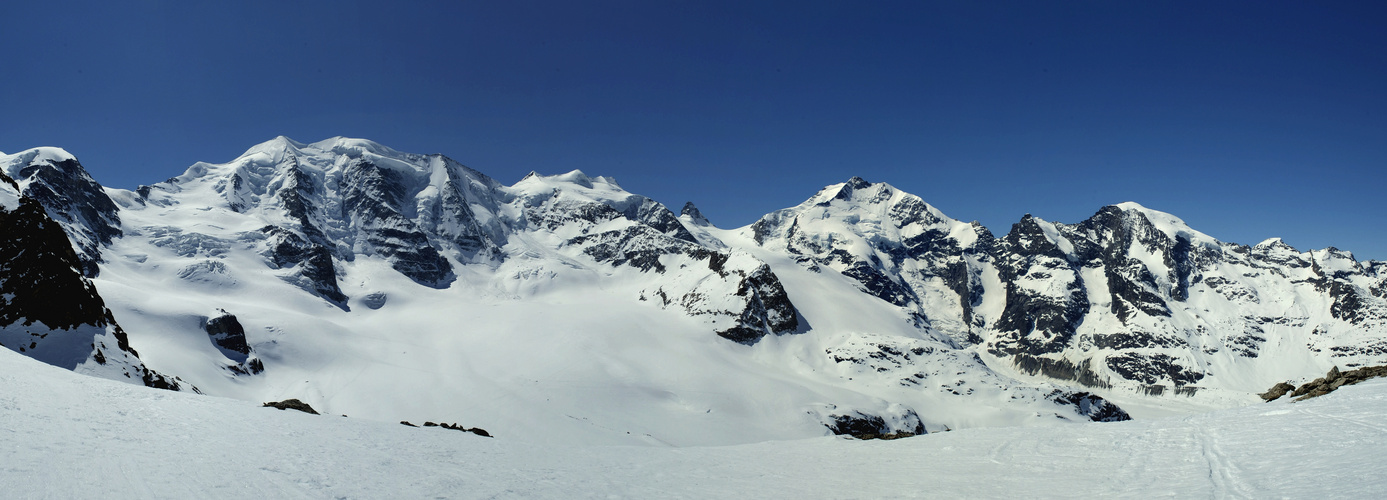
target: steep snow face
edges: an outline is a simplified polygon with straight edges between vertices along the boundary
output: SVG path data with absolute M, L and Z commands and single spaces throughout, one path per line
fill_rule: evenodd
M 798 206 L 768 214 L 746 230 L 759 247 L 792 255 L 801 263 L 812 268 L 825 268 L 856 280 L 864 292 L 899 307 L 911 315 L 919 328 L 939 335 L 958 346 L 970 345 L 980 340 L 974 332 L 974 312 L 982 292 L 986 252 L 993 236 L 980 226 L 954 220 L 918 198 L 884 183 L 871 183 L 856 177 L 845 183 L 829 186 Z
M 88 277 L 94 277 L 98 271 L 98 264 L 102 259 L 101 248 L 120 235 L 121 222 L 115 205 L 103 192 L 103 188 L 91 178 L 73 155 L 59 148 L 44 147 L 27 150 L 13 155 L 0 155 L 0 171 L 15 181 L 21 194 L 34 199 L 42 205 L 51 219 L 61 224 L 77 252 L 82 273 Z

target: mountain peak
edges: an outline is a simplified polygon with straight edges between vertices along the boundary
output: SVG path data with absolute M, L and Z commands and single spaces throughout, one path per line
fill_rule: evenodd
M 293 154 L 301 152 L 302 149 L 308 147 L 308 145 L 281 135 L 269 140 L 253 146 L 236 158 L 239 159 L 251 157 L 258 155 L 263 155 L 271 157 L 276 162 L 287 154 Z
M 1169 213 L 1148 208 L 1135 202 L 1130 201 L 1112 205 L 1125 213 L 1134 213 L 1141 214 L 1157 229 L 1173 239 L 1186 238 L 1194 242 L 1210 246 L 1218 246 L 1218 240 L 1192 228 L 1182 219 Z
M 402 153 L 374 141 L 365 139 L 337 136 L 307 145 L 308 148 L 322 150 L 353 157 L 360 156 L 364 153 L 368 152 L 376 155 L 388 157 L 400 157 Z
M 559 181 L 572 183 L 591 188 L 593 179 L 577 168 L 566 173 L 553 176 L 552 179 Z
M 547 176 L 532 172 L 517 182 L 515 186 L 532 183 L 553 184 L 569 184 L 588 189 L 606 189 L 623 191 L 614 178 L 603 176 L 590 177 L 578 168 L 566 173 Z
M 19 172 L 32 164 L 43 163 L 59 163 L 76 160 L 75 156 L 60 147 L 36 147 L 10 155 L 0 154 L 0 168 L 8 175 L 18 181 L 22 177 Z
M 691 222 L 697 225 L 704 226 L 710 225 L 709 221 L 694 204 L 694 203 L 690 201 L 685 204 L 682 209 L 680 215 L 688 217 Z

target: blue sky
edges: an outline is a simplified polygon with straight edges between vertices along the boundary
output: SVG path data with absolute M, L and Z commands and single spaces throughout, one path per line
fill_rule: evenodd
M 1079 222 L 1107 204 L 1132 201 L 1180 216 L 1196 228 L 1222 240 L 1250 244 L 1278 235 L 1301 250 L 1335 245 L 1365 259 L 1387 259 L 1387 90 L 1387 4 L 1376 2 L 462 2 L 144 2 L 6 2 L 1 7 L 0 152 L 51 144 L 74 152 L 101 183 L 126 189 L 172 177 L 196 161 L 223 162 L 278 134 L 308 142 L 339 135 L 372 139 L 405 152 L 442 153 L 510 184 L 532 170 L 552 175 L 573 169 L 614 177 L 626 188 L 677 208 L 691 199 L 720 227 L 747 225 L 766 212 L 800 203 L 823 186 L 857 175 L 915 193 L 955 218 L 980 221 L 1000 236 L 1025 213 L 1060 222 Z

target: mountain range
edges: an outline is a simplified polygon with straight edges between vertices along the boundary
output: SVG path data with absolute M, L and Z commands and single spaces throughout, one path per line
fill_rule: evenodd
M 298 398 L 322 412 L 379 420 L 462 421 L 501 435 L 546 442 L 657 444 L 727 444 L 834 434 L 907 435 L 968 427 L 1120 420 L 1181 410 L 1246 405 L 1276 382 L 1313 378 L 1334 366 L 1355 367 L 1387 362 L 1387 265 L 1332 248 L 1302 252 L 1275 238 L 1251 246 L 1221 241 L 1191 228 L 1177 217 L 1129 202 L 1099 208 L 1092 217 L 1069 225 L 1026 215 L 1001 236 L 975 222 L 964 222 L 889 184 L 852 177 L 742 228 L 719 229 L 690 202 L 677 214 L 660 202 L 623 190 L 614 179 L 583 174 L 529 175 L 509 186 L 441 155 L 406 154 L 367 140 L 338 138 L 307 144 L 280 136 L 224 164 L 195 163 L 179 176 L 131 190 L 103 187 L 65 150 L 41 147 L 0 158 L 0 345 L 41 361 L 97 377 L 252 401 Z

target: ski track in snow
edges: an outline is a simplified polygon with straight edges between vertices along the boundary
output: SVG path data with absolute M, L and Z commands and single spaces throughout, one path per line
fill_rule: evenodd
M 1387 428 L 1375 423 L 1387 410 L 1387 380 L 1368 381 L 1307 402 L 1270 404 L 1178 418 L 1047 427 L 967 429 L 893 441 L 859 441 L 830 437 L 718 447 L 547 446 L 500 435 L 492 439 L 436 428 L 415 428 L 367 420 L 275 410 L 240 401 L 156 390 L 73 374 L 0 349 L 0 422 L 0 489 L 6 498 L 613 498 L 972 498 L 1027 497 L 1328 498 L 1377 496 L 1387 484 L 1378 456 L 1387 444 Z

